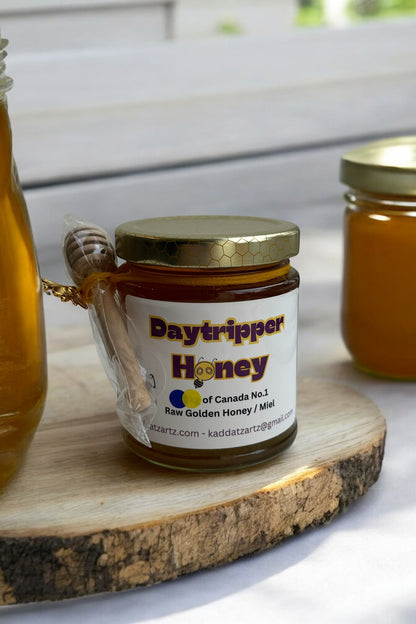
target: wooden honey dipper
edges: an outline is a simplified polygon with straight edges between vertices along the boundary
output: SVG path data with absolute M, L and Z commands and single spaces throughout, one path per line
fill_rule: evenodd
M 111 290 L 110 284 L 103 279 L 98 281 L 91 289 L 92 306 L 98 330 L 109 361 L 114 369 L 114 357 L 118 364 L 115 373 L 118 383 L 127 388 L 129 407 L 127 420 L 133 420 L 135 414 L 142 413 L 151 406 L 152 400 L 147 389 L 141 368 L 132 349 L 124 320 L 120 312 L 119 306 Z M 75 284 L 79 287 L 89 275 L 95 272 L 113 272 L 117 269 L 115 249 L 106 232 L 97 226 L 86 222 L 79 225 L 73 225 L 64 237 L 63 250 L 67 269 Z M 125 427 L 132 433 L 137 435 L 137 426 L 131 424 Z M 141 440 L 149 444 L 147 436 L 142 433 Z M 88 309 L 92 311 L 90 304 Z

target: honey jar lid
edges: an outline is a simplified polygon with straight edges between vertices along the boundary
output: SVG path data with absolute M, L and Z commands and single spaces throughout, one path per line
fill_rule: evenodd
M 391 195 L 416 195 L 416 136 L 403 136 L 376 141 L 365 145 L 347 153 L 342 157 L 340 175 L 341 181 L 353 189 Z
M 291 222 L 264 218 L 240 216 L 230 216 L 199 215 L 195 216 L 161 217 L 132 221 L 119 225 L 116 230 L 116 250 L 119 257 L 136 263 L 188 268 L 229 268 L 272 264 L 296 255 L 299 250 L 299 227 Z

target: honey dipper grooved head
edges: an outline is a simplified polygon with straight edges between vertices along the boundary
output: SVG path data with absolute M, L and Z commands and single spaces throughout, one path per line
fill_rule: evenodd
M 96 226 L 85 224 L 72 228 L 65 237 L 63 245 L 65 261 L 68 271 L 77 286 L 81 285 L 85 278 L 93 272 L 100 272 L 115 271 L 117 267 L 116 262 L 116 255 L 114 247 L 110 239 L 105 231 Z

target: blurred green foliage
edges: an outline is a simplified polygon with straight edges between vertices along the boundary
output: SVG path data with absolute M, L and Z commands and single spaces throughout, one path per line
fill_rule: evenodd
M 375 18 L 383 19 L 387 18 L 402 17 L 409 15 L 416 15 L 416 0 L 350 0 L 347 4 L 346 10 L 347 18 L 353 21 Z M 325 24 L 325 14 L 323 0 L 299 0 L 300 6 L 297 17 L 297 25 L 302 26 L 315 26 Z
M 324 13 L 322 4 L 321 0 L 300 0 L 300 7 L 297 14 L 296 23 L 299 26 L 306 26 L 304 27 L 320 25 L 324 23 Z
M 237 35 L 242 34 L 243 31 L 240 25 L 235 21 L 231 19 L 226 19 L 228 20 L 223 20 L 217 25 L 216 30 L 219 34 L 230 35 Z

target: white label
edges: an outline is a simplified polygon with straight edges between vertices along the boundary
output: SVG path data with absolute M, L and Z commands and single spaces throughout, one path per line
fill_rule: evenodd
M 298 289 L 277 296 L 249 301 L 214 303 L 191 303 L 158 301 L 127 296 L 127 314 L 133 322 L 137 356 L 154 381 L 157 400 L 157 413 L 148 432 L 150 441 L 173 447 L 208 449 L 238 447 L 258 443 L 281 434 L 294 424 L 296 405 L 296 369 Z

